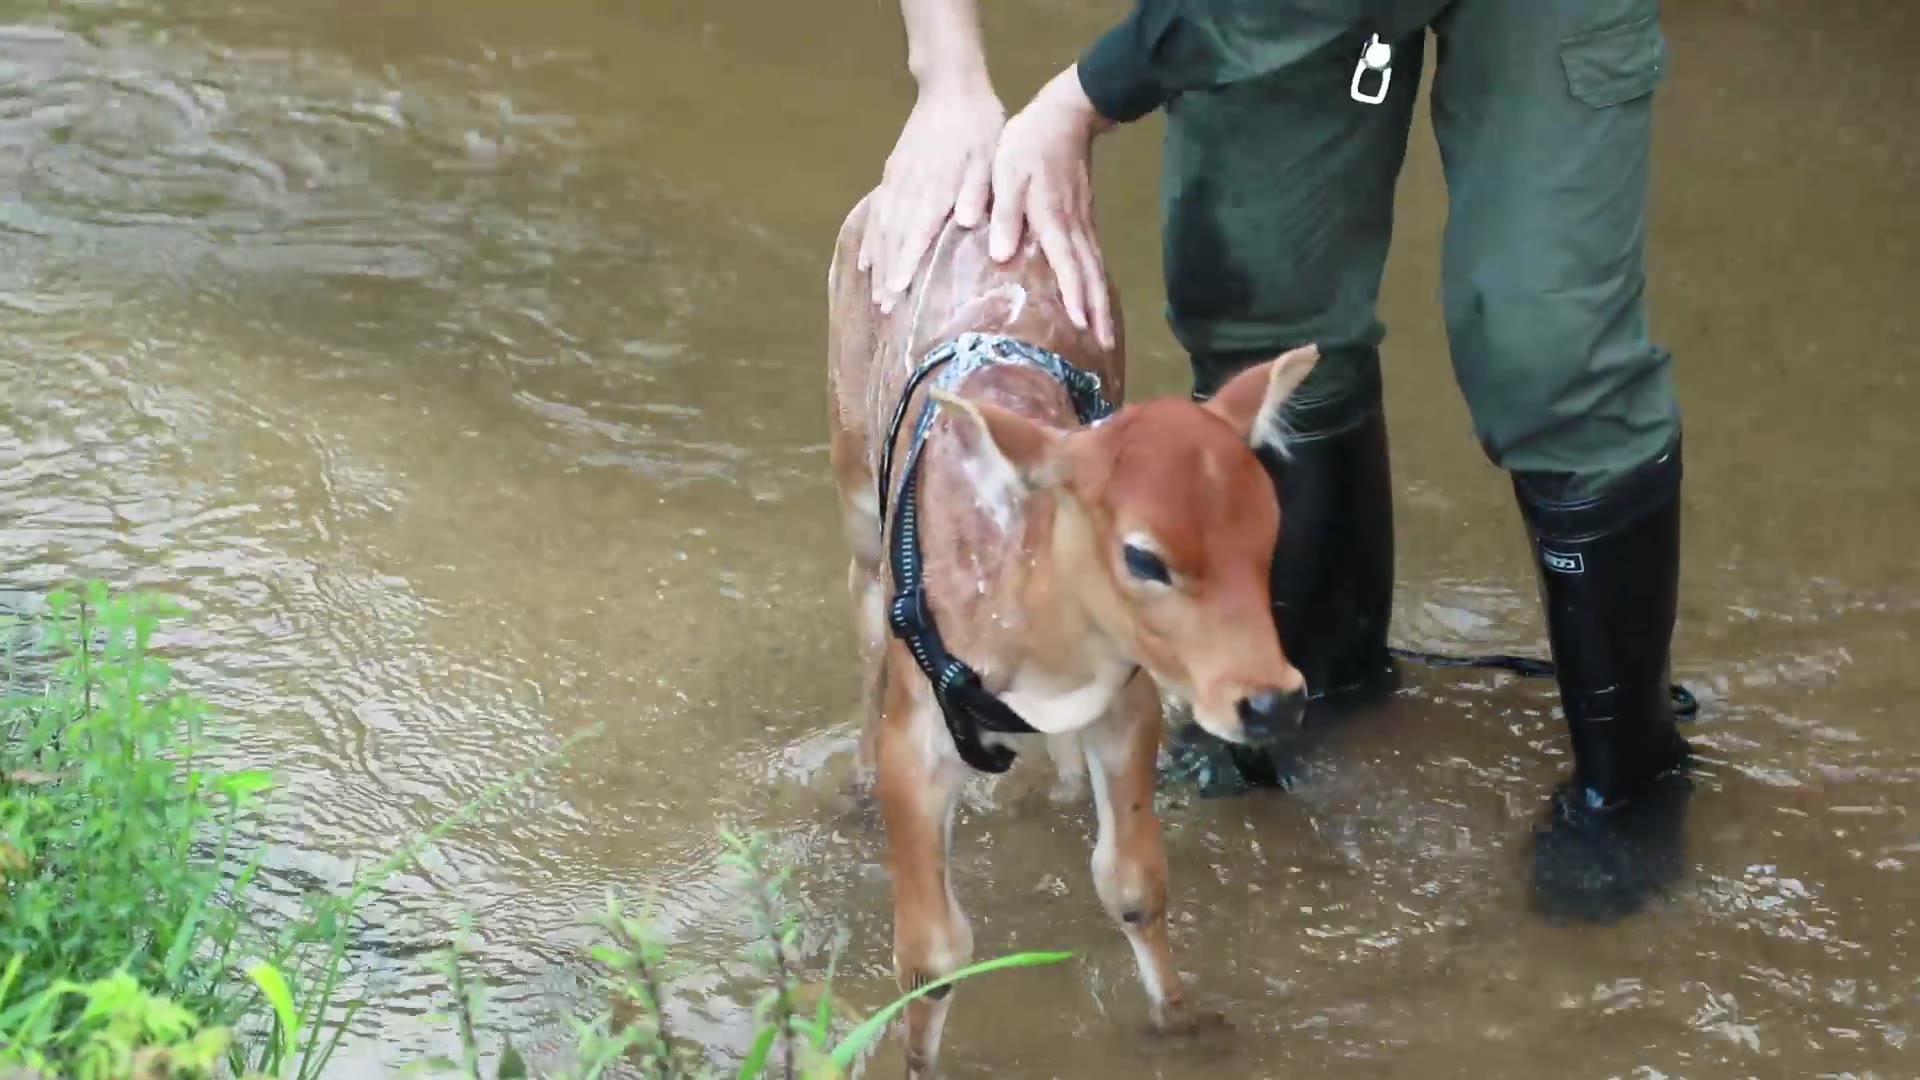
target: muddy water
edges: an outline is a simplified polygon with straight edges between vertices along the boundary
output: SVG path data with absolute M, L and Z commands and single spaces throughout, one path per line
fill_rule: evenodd
M 282 900 L 342 883 L 397 842 L 574 733 L 604 723 L 606 735 L 390 884 L 357 928 L 352 985 L 376 1001 L 338 1061 L 340 1076 L 374 1075 L 443 1044 L 427 1014 L 444 1003 L 416 956 L 471 911 L 502 1027 L 543 1048 L 589 978 L 579 920 L 609 890 L 657 901 L 687 971 L 676 1023 L 723 1055 L 737 1052 L 752 989 L 715 829 L 726 818 L 766 827 L 791 863 L 813 950 L 842 949 L 843 989 L 864 1008 L 888 997 L 889 915 L 877 828 L 833 798 L 857 693 L 824 451 L 822 280 L 833 229 L 877 171 L 908 101 L 894 16 L 884 4 L 180 2 L 8 13 L 0 37 L 0 587 L 18 599 L 82 574 L 175 593 L 197 616 L 168 650 L 238 724 L 240 756 L 275 765 L 286 784 L 269 877 Z M 1662 906 L 1611 930 L 1549 928 L 1525 910 L 1525 836 L 1565 749 L 1543 685 L 1415 669 L 1403 700 L 1320 748 L 1292 794 L 1168 810 L 1179 948 L 1202 997 L 1232 1013 L 1238 1033 L 1195 1048 L 1145 1040 L 1128 949 L 1101 915 L 1087 875 L 1091 816 L 984 791 L 962 818 L 955 868 L 983 955 L 1029 946 L 1077 949 L 1076 962 L 962 993 L 946 1039 L 951 1075 L 1896 1076 L 1920 1072 L 1919 825 L 1907 809 L 1920 772 L 1910 721 L 1920 604 L 1915 308 L 1920 25 L 1895 5 L 1694 0 L 1667 7 L 1676 63 L 1660 119 L 1652 292 L 1660 334 L 1676 351 L 1690 431 L 1685 597 L 1676 664 L 1705 700 L 1688 882 Z M 1543 638 L 1505 485 L 1478 455 L 1447 371 L 1434 301 L 1443 192 L 1424 124 L 1402 182 L 1402 229 L 1385 296 L 1401 538 L 1397 638 L 1418 648 L 1539 650 Z M 1136 384 L 1148 393 L 1181 389 L 1181 360 L 1158 318 L 1152 122 L 1103 145 L 1098 176 L 1109 256 L 1134 314 Z M 1015 100 L 1099 26 L 1102 13 L 1031 1 L 988 6 L 1002 91 Z

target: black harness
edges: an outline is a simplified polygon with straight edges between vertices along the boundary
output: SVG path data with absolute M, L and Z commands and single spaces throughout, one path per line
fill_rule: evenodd
M 927 601 L 922 573 L 917 520 L 917 473 L 921 455 L 937 406 L 930 396 L 922 406 L 907 451 L 890 522 L 888 515 L 893 453 L 910 402 L 920 386 L 932 377 L 934 386 L 950 388 L 975 371 L 994 363 L 1021 363 L 1043 370 L 1064 385 L 1080 423 L 1088 424 L 1110 415 L 1115 407 L 1104 398 L 1098 375 L 1077 368 L 1056 354 L 1013 338 L 969 333 L 934 348 L 906 382 L 889 426 L 877 481 L 879 514 L 884 530 L 891 526 L 889 556 L 895 592 L 888 614 L 892 633 L 905 643 L 930 684 L 960 757 L 974 769 L 994 774 L 1005 773 L 1017 756 L 1011 748 L 985 746 L 981 733 L 1034 734 L 1038 731 L 984 686 L 977 672 L 945 649 Z

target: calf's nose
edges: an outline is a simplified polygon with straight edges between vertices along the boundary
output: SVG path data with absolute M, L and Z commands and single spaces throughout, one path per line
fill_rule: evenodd
M 1248 741 L 1256 743 L 1273 742 L 1298 729 L 1304 714 L 1307 697 L 1304 689 L 1284 690 L 1269 687 L 1254 692 L 1237 703 L 1236 711 Z

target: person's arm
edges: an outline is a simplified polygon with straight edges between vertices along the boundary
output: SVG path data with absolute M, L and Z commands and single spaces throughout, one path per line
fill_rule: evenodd
M 978 0 L 900 0 L 907 39 L 907 65 L 918 87 L 917 100 L 885 165 L 881 182 L 873 194 L 859 258 L 860 269 L 870 271 L 873 300 L 887 311 L 908 286 L 926 250 L 950 216 L 962 227 L 974 228 L 984 220 L 991 188 L 992 153 L 1005 121 L 1005 111 L 992 86 L 982 45 Z
M 1288 33 L 1304 15 L 1267 0 L 1138 0 L 1129 16 L 1085 49 L 1079 62 L 1059 73 L 1007 125 L 995 152 L 990 252 L 995 259 L 1009 259 L 1030 231 L 1058 281 L 1069 316 L 1077 326 L 1092 329 L 1102 343 L 1112 346 L 1114 337 L 1106 276 L 1095 227 L 1090 167 L 1092 144 L 1097 135 L 1155 111 L 1181 92 L 1253 78 L 1296 60 L 1312 36 Z
M 1083 91 L 1103 116 L 1116 123 L 1130 123 L 1162 107 L 1179 93 L 1229 84 L 1258 77 L 1297 61 L 1311 46 L 1311 37 L 1297 33 L 1299 21 L 1316 16 L 1259 0 L 1139 0 L 1129 17 L 1103 34 L 1079 56 L 1078 68 Z
M 901 11 L 907 39 L 907 66 L 923 96 L 931 92 L 992 93 L 983 45 L 978 0 L 901 0 Z
M 1001 262 L 1012 256 L 1029 230 L 1057 280 L 1068 315 L 1076 326 L 1092 330 L 1102 345 L 1113 347 L 1115 339 L 1108 286 L 1095 228 L 1090 163 L 1093 139 L 1115 125 L 1097 110 L 1084 91 L 1077 68 L 1070 66 L 1051 79 L 1007 125 L 994 154 L 989 254 Z
M 1172 97 L 1155 65 L 1156 55 L 1181 19 L 1181 4 L 1174 0 L 1140 0 L 1127 19 L 1105 32 L 1080 54 L 1077 69 L 1082 90 L 1102 116 L 1116 123 L 1130 123 L 1158 109 Z

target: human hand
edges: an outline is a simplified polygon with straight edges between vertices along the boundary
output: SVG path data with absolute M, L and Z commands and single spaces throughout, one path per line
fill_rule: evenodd
M 990 256 L 1004 262 L 1018 249 L 1029 226 L 1059 284 L 1070 319 L 1081 329 L 1091 328 L 1102 345 L 1111 349 L 1114 339 L 1107 281 L 1095 230 L 1090 164 L 1093 137 L 1114 125 L 1099 114 L 1081 87 L 1076 66 L 1071 66 L 1048 82 L 1029 104 L 1005 124 L 993 161 Z
M 857 265 L 869 272 L 874 302 L 887 312 L 910 283 L 923 255 L 950 216 L 964 229 L 981 225 L 988 204 L 994 147 L 1005 122 L 1005 110 L 990 86 L 982 85 L 923 89 L 884 167 L 882 181 L 874 193 Z

